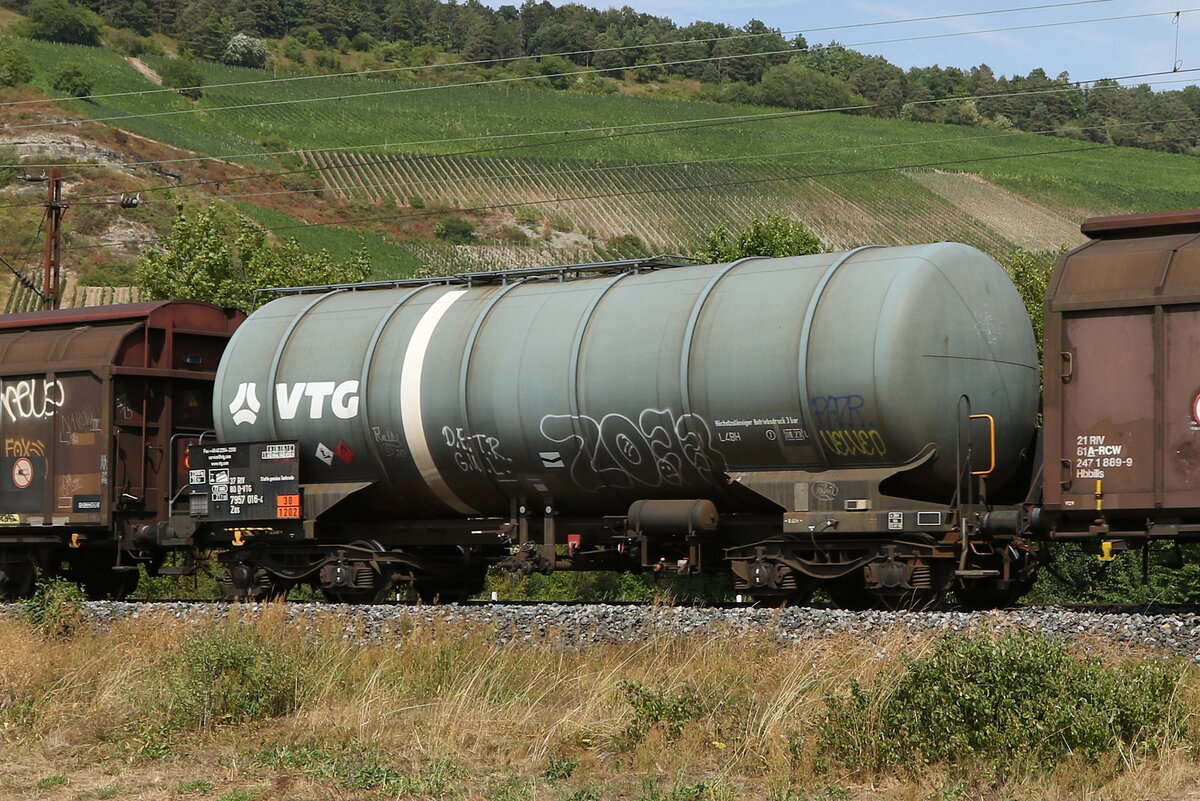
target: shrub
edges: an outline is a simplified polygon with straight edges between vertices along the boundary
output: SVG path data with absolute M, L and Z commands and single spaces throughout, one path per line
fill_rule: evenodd
M 31 80 L 34 72 L 32 62 L 26 53 L 11 39 L 5 38 L 0 40 L 0 85 L 9 86 L 15 86 L 27 83 Z
M 864 690 L 854 682 L 846 695 L 827 698 L 827 714 L 819 739 L 823 750 L 848 767 L 918 769 L 920 765 L 986 760 L 1015 771 L 1033 766 L 1050 767 L 1073 754 L 1093 759 L 1116 749 L 1126 754 L 1150 751 L 1181 736 L 1185 711 L 1175 693 L 1178 677 L 1172 663 L 1158 660 L 1107 666 L 1067 654 L 1065 646 L 1039 635 L 1017 634 L 997 638 L 955 636 L 940 640 L 930 654 L 910 662 L 895 681 Z
M 648 251 L 643 242 L 637 235 L 627 233 L 612 237 L 608 242 L 607 249 L 625 257 L 636 257 L 648 255 Z
M 202 70 L 196 62 L 190 59 L 173 59 L 164 64 L 160 72 L 160 76 L 167 87 L 175 89 L 187 97 L 197 101 L 203 96 L 202 85 L 204 81 L 204 76 Z
M 624 731 L 624 736 L 629 744 L 636 744 L 642 741 L 653 727 L 660 726 L 667 742 L 673 742 L 680 737 L 687 722 L 699 717 L 703 710 L 698 691 L 692 684 L 684 683 L 678 690 L 654 689 L 634 681 L 622 681 L 619 686 L 634 715 Z
M 260 69 L 266 66 L 269 53 L 265 40 L 242 33 L 238 33 L 230 39 L 221 58 L 222 62 L 228 65 Z
M 259 721 L 293 712 L 299 705 L 299 688 L 303 679 L 304 656 L 293 649 L 286 649 L 256 631 L 232 626 L 198 631 L 186 636 L 166 672 L 168 691 L 167 705 L 172 723 L 183 727 L 207 727 L 216 725 Z
M 111 32 L 108 36 L 109 43 L 113 50 L 123 55 L 134 57 L 146 54 L 161 55 L 162 49 L 153 39 L 139 35 L 136 31 L 129 29 L 121 29 Z
M 476 241 L 475 227 L 469 220 L 456 216 L 448 216 L 438 221 L 434 227 L 434 235 L 438 238 L 456 244 L 466 244 Z
M 291 60 L 302 64 L 305 63 L 304 52 L 304 44 L 290 35 L 284 38 L 282 46 L 282 52 L 285 57 Z
M 77 584 L 61 578 L 54 578 L 40 584 L 32 597 L 20 601 L 18 615 L 42 634 L 53 637 L 67 637 L 86 627 L 87 622 L 84 611 L 87 599 L 85 591 Z
M 25 11 L 26 19 L 13 27 L 14 31 L 29 38 L 73 44 L 96 46 L 101 44 L 101 21 L 96 14 L 84 7 L 64 0 L 32 0 Z
M 320 68 L 336 70 L 341 68 L 341 63 L 338 54 L 331 50 L 321 50 L 316 53 L 315 58 L 315 65 Z
M 496 239 L 504 243 L 515 245 L 527 245 L 530 241 L 530 237 L 526 231 L 516 226 L 506 225 L 496 231 Z
M 780 257 L 811 254 L 821 252 L 823 243 L 802 224 L 776 215 L 769 215 L 764 218 L 754 217 L 748 226 L 731 237 L 725 226 L 719 226 L 711 231 L 692 255 L 702 260 L 713 263 L 726 262 L 750 256 Z
M 80 66 L 73 64 L 66 64 L 53 74 L 51 81 L 51 87 L 57 91 L 65 94 L 80 98 L 89 96 L 92 92 L 93 80 Z

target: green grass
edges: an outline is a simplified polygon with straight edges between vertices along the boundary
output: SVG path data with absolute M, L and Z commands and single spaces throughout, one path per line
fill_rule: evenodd
M 344 261 L 357 251 L 365 249 L 373 266 L 372 280 L 379 280 L 411 276 L 422 266 L 422 262 L 401 244 L 379 234 L 352 230 L 331 226 L 317 227 L 303 227 L 277 232 L 281 238 L 292 238 L 305 248 L 316 251 L 325 250 L 337 261 Z M 300 224 L 300 220 L 283 213 L 246 203 L 238 203 L 237 209 L 266 228 L 283 227 Z

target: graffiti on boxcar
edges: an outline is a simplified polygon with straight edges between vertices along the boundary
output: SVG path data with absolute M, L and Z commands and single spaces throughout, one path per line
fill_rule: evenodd
M 610 414 L 598 419 L 584 415 L 546 415 L 540 425 L 541 433 L 552 442 L 577 446 L 576 453 L 561 456 L 570 463 L 571 478 L 583 489 L 594 492 L 604 486 L 626 489 L 638 486 L 661 488 L 715 481 L 724 468 L 724 459 L 712 446 L 713 437 L 706 420 L 694 414 L 677 415 L 671 410 L 646 409 L 639 414 L 636 421 L 623 415 Z
M 94 409 L 86 408 L 61 412 L 57 415 L 59 431 L 58 442 L 76 445 L 87 444 L 95 444 L 95 432 L 100 431 L 100 420 Z
M 461 428 L 443 426 L 442 435 L 446 445 L 452 451 L 454 460 L 460 471 L 468 473 L 484 473 L 497 477 L 508 477 L 512 475 L 512 460 L 500 453 L 500 440 L 494 436 L 483 434 L 469 434 Z
M 28 419 L 42 419 L 54 414 L 56 409 L 62 406 L 65 401 L 65 392 L 62 382 L 56 379 L 27 379 L 4 384 L 0 402 L 10 422 Z
M 11 437 L 4 440 L 4 455 L 7 457 L 20 457 L 45 456 L 45 447 L 43 441 L 39 439 L 19 438 L 13 438 Z

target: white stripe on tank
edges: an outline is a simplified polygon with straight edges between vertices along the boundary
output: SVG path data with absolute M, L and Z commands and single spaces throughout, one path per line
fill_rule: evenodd
M 425 434 L 422 412 L 422 373 L 426 354 L 436 327 L 452 304 L 465 294 L 466 290 L 454 290 L 441 295 L 426 311 L 417 324 L 409 340 L 402 367 L 400 386 L 402 423 L 405 438 L 420 476 L 436 497 L 448 506 L 463 514 L 477 514 L 477 510 L 464 503 L 451 489 L 438 469 L 431 453 Z

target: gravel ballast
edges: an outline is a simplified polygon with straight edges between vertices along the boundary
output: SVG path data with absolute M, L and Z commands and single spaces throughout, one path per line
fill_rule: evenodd
M 845 636 L 882 640 L 939 633 L 1026 630 L 1074 641 L 1103 642 L 1115 647 L 1159 651 L 1200 661 L 1200 614 L 1189 611 L 1156 613 L 1084 611 L 1058 607 L 1039 607 L 987 612 L 864 612 L 802 607 L 783 609 L 612 605 L 506 604 L 423 606 L 353 606 L 294 602 L 270 608 L 269 614 L 281 615 L 286 625 L 299 627 L 307 632 L 365 644 L 389 645 L 412 630 L 425 629 L 437 636 L 485 635 L 502 645 L 541 642 L 577 647 L 593 643 L 620 643 L 644 641 L 665 636 L 712 638 L 760 637 L 767 634 L 782 644 Z M 85 614 L 102 627 L 127 618 L 158 618 L 201 621 L 236 617 L 253 620 L 265 611 L 258 604 L 144 602 L 87 602 Z M 16 605 L 0 605 L 0 614 L 14 614 Z

